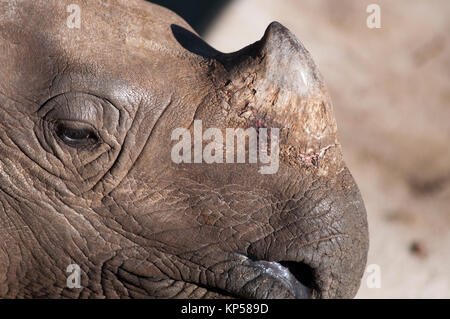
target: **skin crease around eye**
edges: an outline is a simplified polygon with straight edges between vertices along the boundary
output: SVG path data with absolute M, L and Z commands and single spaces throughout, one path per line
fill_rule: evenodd
M 39 115 L 42 119 L 42 123 L 47 123 L 41 126 L 44 133 L 48 138 L 52 139 L 60 144 L 74 148 L 82 148 L 90 146 L 96 146 L 103 143 L 111 146 L 117 143 L 116 139 L 118 136 L 116 131 L 118 116 L 114 117 L 109 116 L 104 118 L 103 114 L 117 114 L 112 110 L 117 109 L 104 100 L 90 94 L 78 92 L 68 92 L 54 97 L 41 107 Z M 107 137 L 106 141 L 103 137 Z

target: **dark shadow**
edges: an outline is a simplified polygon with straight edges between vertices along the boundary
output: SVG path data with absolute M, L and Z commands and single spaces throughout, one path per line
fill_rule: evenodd
M 187 21 L 192 27 L 197 32 L 202 35 L 206 32 L 211 23 L 224 8 L 228 4 L 233 0 L 147 0 L 153 3 L 163 6 L 175 12 Z
M 215 49 L 209 45 L 198 36 L 190 31 L 178 25 L 172 24 L 171 27 L 172 32 L 175 38 L 182 47 L 190 52 L 208 59 L 214 59 L 221 63 L 227 70 L 247 59 L 249 57 L 255 58 L 260 52 L 263 41 L 258 41 L 238 51 L 231 53 L 223 53 Z
M 171 27 L 174 36 L 181 46 L 192 53 L 201 56 L 205 58 L 214 58 L 220 55 L 221 53 L 213 48 L 195 34 L 188 30 L 178 25 L 172 24 Z

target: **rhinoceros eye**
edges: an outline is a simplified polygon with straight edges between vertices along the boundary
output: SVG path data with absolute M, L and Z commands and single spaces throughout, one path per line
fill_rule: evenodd
M 99 138 L 95 131 L 91 128 L 86 126 L 82 126 L 70 124 L 63 122 L 57 122 L 55 128 L 55 132 L 58 137 L 66 144 L 73 147 L 79 147 L 93 145 L 97 144 L 99 142 Z

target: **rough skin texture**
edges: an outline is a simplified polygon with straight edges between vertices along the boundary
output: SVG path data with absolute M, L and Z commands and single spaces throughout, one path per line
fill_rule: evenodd
M 71 29 L 66 26 L 68 1 L 18 1 L 0 1 L 0 174 L 0 297 L 15 298 L 49 297 L 54 298 L 217 298 L 221 297 L 294 298 L 295 294 L 276 278 L 263 275 L 254 261 L 294 262 L 310 267 L 313 272 L 313 297 L 348 298 L 356 294 L 365 265 L 368 247 L 366 212 L 357 187 L 343 161 L 330 101 L 321 77 L 308 52 L 290 32 L 276 22 L 269 26 L 262 40 L 234 54 L 221 54 L 203 43 L 183 20 L 164 8 L 141 1 L 81 1 L 81 29 Z M 192 128 L 193 120 L 202 120 L 204 127 L 280 128 L 280 168 L 275 175 L 258 174 L 258 164 L 175 164 L 171 159 L 171 132 L 178 127 Z M 61 125 L 74 130 L 94 131 L 98 139 L 81 147 L 66 142 L 59 133 Z M 79 264 L 82 270 L 81 289 L 69 289 L 66 285 L 68 264 Z

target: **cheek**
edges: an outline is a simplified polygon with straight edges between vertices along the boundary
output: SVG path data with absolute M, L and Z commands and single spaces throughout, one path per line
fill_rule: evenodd
M 102 201 L 102 205 L 94 209 L 102 218 L 111 219 L 116 222 L 117 231 L 141 238 L 144 246 L 165 244 L 180 253 L 201 247 L 216 246 L 219 251 L 230 251 L 243 250 L 247 244 L 267 235 L 272 229 L 268 220 L 273 214 L 272 207 L 266 198 L 262 194 L 250 193 L 236 185 L 232 187 L 214 191 L 208 186 L 183 179 L 169 181 L 145 182 L 145 176 L 140 175 L 138 179 L 128 177 Z

